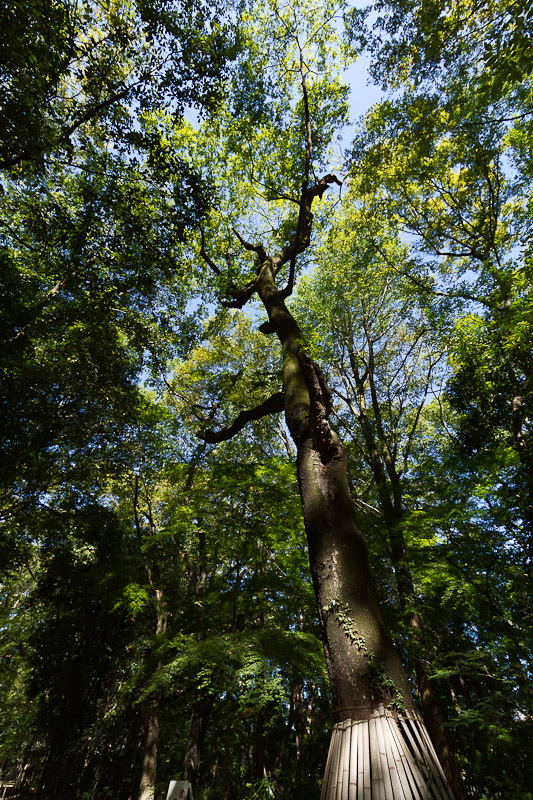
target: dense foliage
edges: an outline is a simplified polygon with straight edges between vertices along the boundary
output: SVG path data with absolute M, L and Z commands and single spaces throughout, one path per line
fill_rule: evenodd
M 196 0 L 14 1 L 1 4 L 0 51 L 0 344 L 2 356 L 0 502 L 0 764 L 2 780 L 16 782 L 12 796 L 53 798 L 163 798 L 169 780 L 184 775 L 205 800 L 319 797 L 333 714 L 294 467 L 295 450 L 281 416 L 238 415 L 281 392 L 280 362 L 262 310 L 248 302 L 262 248 L 282 253 L 300 244 L 282 266 L 287 298 L 311 356 L 320 364 L 333 396 L 332 418 L 347 447 L 351 492 L 366 539 L 383 612 L 423 711 L 439 706 L 440 724 L 456 754 L 467 797 L 477 800 L 526 800 L 533 797 L 533 679 L 532 202 L 532 8 L 525 2 L 379 0 L 372 15 L 330 2 L 203 3 Z M 340 152 L 350 104 L 343 72 L 363 50 L 371 56 L 371 74 L 386 94 L 359 123 L 347 152 Z M 302 223 L 302 196 L 327 173 L 310 221 Z M 234 438 L 216 443 L 216 433 L 242 419 Z

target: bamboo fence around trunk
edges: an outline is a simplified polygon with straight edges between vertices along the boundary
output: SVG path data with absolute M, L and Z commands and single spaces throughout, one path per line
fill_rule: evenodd
M 397 714 L 380 705 L 368 720 L 346 720 L 334 726 L 325 772 L 321 800 L 454 800 L 453 796 L 421 718 L 416 712 Z

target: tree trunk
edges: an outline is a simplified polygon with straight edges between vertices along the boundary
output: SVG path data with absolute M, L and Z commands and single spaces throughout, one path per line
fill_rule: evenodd
M 201 754 L 204 740 L 210 715 L 214 702 L 213 698 L 209 697 L 203 697 L 199 695 L 195 700 L 193 706 L 193 712 L 185 754 L 183 765 L 183 780 L 188 781 L 194 786 L 200 767 Z
M 297 471 L 314 586 L 336 721 L 324 783 L 323 800 L 354 800 L 354 786 L 358 797 L 367 800 L 454 800 L 422 721 L 415 708 L 406 675 L 380 613 L 370 569 L 366 542 L 356 523 L 355 509 L 348 487 L 345 449 L 327 420 L 332 408 L 332 397 L 321 371 L 302 347 L 303 335 L 283 300 L 292 293 L 296 257 L 309 247 L 313 216 L 311 209 L 314 199 L 321 198 L 331 183 L 341 184 L 335 175 L 326 175 L 313 186 L 308 186 L 311 143 L 309 138 L 305 177 L 300 198 L 298 219 L 292 241 L 273 257 L 268 256 L 263 245 L 248 243 L 236 232 L 244 248 L 256 253 L 258 260 L 256 277 L 226 305 L 241 308 L 257 291 L 270 320 L 259 327 L 264 334 L 276 334 L 282 346 L 283 394 L 278 393 L 252 411 L 242 412 L 232 425 L 220 432 L 204 431 L 202 436 L 213 443 L 230 438 L 250 420 L 278 410 L 282 399 L 288 429 L 297 449 Z M 276 285 L 276 277 L 284 265 L 290 264 L 288 285 L 282 292 Z M 303 79 L 304 105 L 307 97 Z
M 331 684 L 336 722 L 346 719 L 367 719 L 380 703 L 392 703 L 397 706 L 414 709 L 409 686 L 400 660 L 380 615 L 369 565 L 366 542 L 356 525 L 354 508 L 348 488 L 344 450 L 340 442 L 332 454 L 324 458 L 309 437 L 298 449 L 298 475 L 308 542 L 311 571 L 317 600 L 325 654 Z
M 415 671 L 424 720 L 442 766 L 457 800 L 464 800 L 465 796 L 461 774 L 457 760 L 446 735 L 440 698 L 436 687 L 429 677 L 430 661 L 425 657 L 422 639 L 422 622 L 419 611 L 402 528 L 403 506 L 401 477 L 396 468 L 396 447 L 391 447 L 384 430 L 374 379 L 372 340 L 365 325 L 370 355 L 368 377 L 362 378 L 355 356 L 350 353 L 350 361 L 357 389 L 357 402 L 359 409 L 359 422 L 368 452 L 370 464 L 378 491 L 379 500 L 387 532 L 392 563 L 394 569 L 400 602 L 404 615 L 405 623 L 412 633 L 411 645 L 414 652 Z M 365 379 L 370 383 L 375 424 L 380 444 L 378 449 L 374 428 L 367 412 L 365 397 Z
M 138 800 L 154 800 L 157 768 L 157 750 L 158 746 L 161 704 L 162 698 L 159 696 L 143 702 L 141 707 L 144 724 L 144 732 L 142 746 L 142 759 L 141 776 Z M 150 583 L 153 587 L 156 610 L 156 635 L 161 636 L 166 632 L 168 614 L 163 592 L 160 588 L 154 588 L 152 574 L 159 578 L 157 565 L 151 568 L 147 563 L 146 567 Z M 158 663 L 158 670 L 163 664 Z
M 406 557 L 406 546 L 399 523 L 395 526 L 389 526 L 389 538 L 391 545 L 392 559 L 401 605 L 405 613 L 404 619 L 413 636 L 414 664 L 423 715 L 429 734 L 456 800 L 465 800 L 466 797 L 461 774 L 455 754 L 448 740 L 445 729 L 440 698 L 437 688 L 430 678 L 430 662 L 422 658 L 423 646 L 421 641 L 422 629 L 422 622 L 417 606 L 412 576 Z
M 362 781 L 370 781 L 369 798 L 384 797 L 383 786 L 388 785 L 387 799 L 438 798 L 449 800 L 452 796 L 412 698 L 406 675 L 380 613 L 370 569 L 366 542 L 356 523 L 355 508 L 349 491 L 344 447 L 327 421 L 331 406 L 331 395 L 320 370 L 302 348 L 302 334 L 284 302 L 284 293 L 277 288 L 274 277 L 279 267 L 274 259 L 267 258 L 260 265 L 256 284 L 259 295 L 269 315 L 269 331 L 275 332 L 281 342 L 283 355 L 283 388 L 286 422 L 297 449 L 297 470 L 308 544 L 311 571 L 316 597 L 336 722 L 323 789 L 323 800 L 348 800 L 349 783 L 363 787 Z M 368 771 L 362 771 L 359 783 L 358 768 L 351 772 L 358 753 L 369 757 Z M 409 758 L 413 763 L 400 770 Z
M 142 766 L 139 790 L 139 800 L 154 800 L 157 765 L 157 751 L 159 735 L 159 704 L 151 702 L 143 705 L 144 728 Z
M 266 776 L 265 765 L 265 753 L 264 730 L 264 709 L 260 708 L 256 716 L 255 735 L 254 771 L 254 780 L 261 780 Z
M 220 795 L 221 795 L 221 800 L 228 800 L 230 793 L 230 769 L 233 762 L 233 755 L 231 747 L 233 716 L 232 714 L 228 714 L 225 731 L 224 746 L 224 756 L 222 772 Z

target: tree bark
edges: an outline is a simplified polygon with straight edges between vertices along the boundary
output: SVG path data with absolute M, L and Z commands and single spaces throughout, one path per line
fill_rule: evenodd
M 152 702 L 148 703 L 143 703 L 144 733 L 142 751 L 143 749 L 141 777 L 139 788 L 139 800 L 154 800 L 156 775 L 157 769 L 157 753 L 159 734 L 159 703 Z
M 268 332 L 275 332 L 280 340 L 283 356 L 283 391 L 286 421 L 297 450 L 297 471 L 309 551 L 310 566 L 317 602 L 325 655 L 330 681 L 336 726 L 351 726 L 360 721 L 368 731 L 389 730 L 391 708 L 398 717 L 398 745 L 406 752 L 406 738 L 402 739 L 401 719 L 409 727 L 420 748 L 421 759 L 428 767 L 426 774 L 436 776 L 443 772 L 425 736 L 423 724 L 417 713 L 404 669 L 380 614 L 374 583 L 370 569 L 366 542 L 356 523 L 355 509 L 348 486 L 345 449 L 327 421 L 331 406 L 331 395 L 320 370 L 304 351 L 299 327 L 284 303 L 284 294 L 276 287 L 275 276 L 280 267 L 276 260 L 266 258 L 258 267 L 257 290 L 269 317 Z M 451 793 L 442 774 L 439 790 L 427 790 L 426 797 L 452 798 Z M 375 746 L 369 745 L 374 762 L 374 774 L 389 774 Z M 336 800 L 347 800 L 348 786 L 335 789 Z M 393 790 L 391 797 L 400 800 L 408 796 Z M 324 790 L 327 794 L 330 778 L 327 767 Z M 333 734 L 330 756 L 336 746 Z
M 452 795 L 412 698 L 406 674 L 381 616 L 369 563 L 366 542 L 356 523 L 355 507 L 349 491 L 345 449 L 327 420 L 332 408 L 331 393 L 319 368 L 304 350 L 302 332 L 283 301 L 292 291 L 296 257 L 309 246 L 313 218 L 311 207 L 315 198 L 320 198 L 331 183 L 340 183 L 335 176 L 328 175 L 309 188 L 307 174 L 302 189 L 297 226 L 292 242 L 270 259 L 262 245 L 250 244 L 237 234 L 244 248 L 256 254 L 258 261 L 256 278 L 226 306 L 240 308 L 257 292 L 268 314 L 269 321 L 260 327 L 264 334 L 277 334 L 282 350 L 283 399 L 286 423 L 297 449 L 297 471 L 312 574 L 336 720 L 323 790 L 324 800 L 347 800 L 350 780 L 369 798 L 386 796 L 392 800 L 423 799 L 452 800 Z M 359 733 L 365 754 L 373 759 L 365 779 L 374 774 L 376 789 L 375 795 L 361 784 L 356 773 L 351 775 L 353 751 L 357 759 Z M 288 286 L 282 291 L 276 286 L 276 276 L 287 262 L 290 266 Z M 403 791 L 398 774 L 405 764 L 410 765 L 403 775 L 408 791 Z M 331 764 L 343 778 L 340 783 L 331 771 Z M 221 439 L 231 436 L 231 425 Z M 259 418 L 252 413 L 246 419 Z
M 274 277 L 276 269 L 275 259 L 268 259 L 261 264 L 258 276 L 258 291 L 268 313 L 271 327 L 281 341 L 283 356 L 283 383 L 286 421 L 297 449 L 297 471 L 308 543 L 311 572 L 316 595 L 326 661 L 330 678 L 336 720 L 366 718 L 383 702 L 407 708 L 414 708 L 408 681 L 393 643 L 380 614 L 368 560 L 367 545 L 356 524 L 355 509 L 349 492 L 344 447 L 328 423 L 330 396 L 320 371 L 303 350 L 301 331 L 284 303 L 283 294 L 276 286 Z
M 199 694 L 195 700 L 193 706 L 193 711 L 183 765 L 183 780 L 188 781 L 194 785 L 198 775 L 203 744 L 211 711 L 215 700 L 211 697 L 203 697 Z

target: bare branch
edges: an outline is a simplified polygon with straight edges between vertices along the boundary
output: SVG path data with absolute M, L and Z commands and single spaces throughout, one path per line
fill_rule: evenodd
M 254 244 L 250 243 L 243 238 L 236 228 L 231 228 L 239 240 L 241 244 L 246 250 L 251 251 L 256 253 L 261 263 L 267 259 L 267 255 L 263 245 L 261 244 Z
M 438 355 L 436 359 L 430 362 L 427 373 L 423 396 L 421 401 L 418 406 L 413 423 L 408 435 L 403 460 L 403 472 L 407 469 L 408 462 L 414 440 L 415 433 L 417 429 L 422 410 L 425 405 L 427 397 L 430 391 L 431 379 L 434 369 L 445 355 L 445 350 Z M 439 401 L 439 405 L 442 415 L 442 408 Z
M 201 244 L 200 255 L 206 263 L 212 270 L 216 274 L 220 276 L 222 273 L 221 271 L 207 254 L 205 250 L 205 236 L 203 228 L 200 229 L 201 239 Z
M 253 171 L 251 175 L 251 180 L 255 183 L 262 187 L 269 193 L 275 196 L 276 199 L 281 200 L 285 200 L 299 205 L 300 201 L 299 199 L 287 194 L 283 193 L 279 191 L 274 187 L 270 185 L 265 183 L 254 176 Z M 273 198 L 266 197 L 267 200 Z
M 197 436 L 210 444 L 214 444 L 229 440 L 244 428 L 248 422 L 258 420 L 268 415 L 280 412 L 284 410 L 284 400 L 282 392 L 278 392 L 259 405 L 252 409 L 240 412 L 232 424 L 216 432 L 212 430 L 198 431 Z
M 383 513 L 373 506 L 367 503 L 360 498 L 355 496 L 354 501 L 355 504 L 360 510 L 367 509 L 376 516 L 381 519 L 383 519 Z
M 300 69 L 302 92 L 304 107 L 305 118 L 306 140 L 305 168 L 304 177 L 304 186 L 308 186 L 312 149 L 312 136 L 310 116 L 308 96 L 306 82 L 305 64 L 303 58 L 303 51 L 300 46 Z
M 390 267 L 398 274 L 403 276 L 413 283 L 420 289 L 429 294 L 436 296 L 457 299 L 470 300 L 493 310 L 500 311 L 507 311 L 509 306 L 505 303 L 503 306 L 489 301 L 483 297 L 463 290 L 446 292 L 434 289 L 419 278 L 407 270 L 403 270 L 396 265 L 392 261 L 375 240 L 372 241 L 376 250 Z

